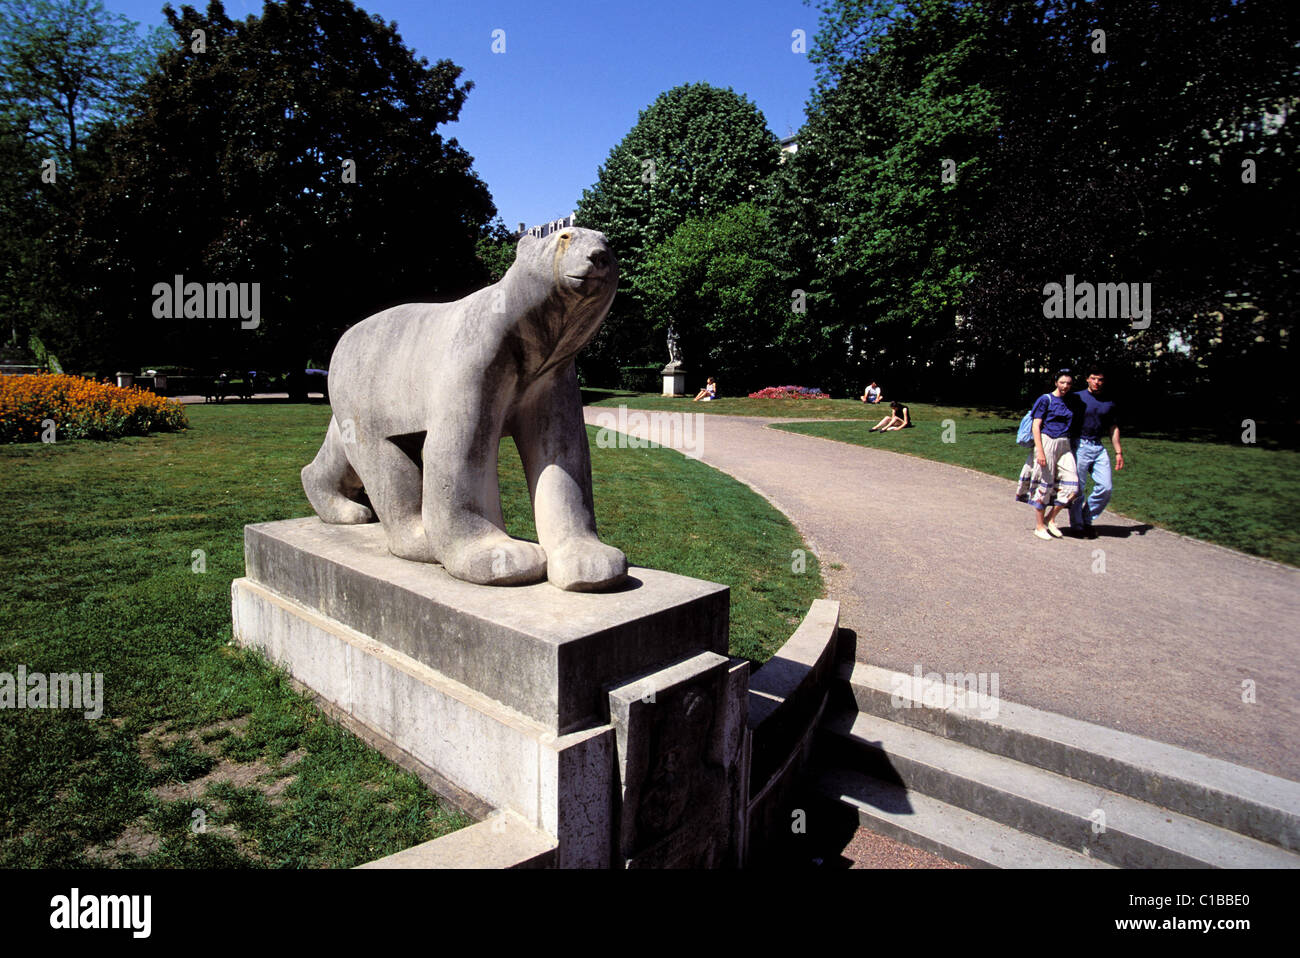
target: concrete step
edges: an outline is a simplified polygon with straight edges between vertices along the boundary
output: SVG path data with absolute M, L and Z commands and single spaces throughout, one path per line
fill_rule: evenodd
M 360 866 L 364 869 L 526 869 L 555 867 L 557 843 L 555 838 L 533 827 L 515 812 L 496 812 L 489 818 L 438 838 Z
M 825 759 L 949 804 L 1096 859 L 1122 867 L 1300 868 L 1300 856 L 1278 847 L 1110 790 L 905 725 L 855 711 L 844 711 L 828 719 L 822 730 Z
M 1295 852 L 1300 852 L 1300 784 L 1167 744 L 1002 700 L 990 685 L 984 698 L 967 694 L 959 686 L 858 663 L 844 663 L 837 674 L 860 711 L 1144 801 Z
M 822 771 L 810 784 L 822 799 L 837 802 L 856 810 L 861 826 L 955 862 L 973 867 L 1008 868 L 1108 868 L 1112 866 L 1039 838 L 997 823 L 942 801 L 857 772 L 836 767 Z

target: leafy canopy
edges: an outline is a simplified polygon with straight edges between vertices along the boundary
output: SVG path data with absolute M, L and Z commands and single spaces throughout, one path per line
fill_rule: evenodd
M 343 329 L 378 310 L 403 301 L 456 298 L 486 280 L 474 247 L 496 213 L 487 189 L 472 169 L 472 157 L 439 130 L 456 119 L 472 86 L 458 81 L 462 70 L 446 59 L 431 65 L 404 45 L 395 25 L 365 13 L 348 0 L 289 0 L 267 4 L 261 16 L 235 23 L 216 0 L 202 14 L 190 7 L 164 8 L 174 35 L 171 48 L 142 90 L 139 115 L 112 139 L 112 167 L 86 210 L 82 261 L 104 293 L 97 297 L 126 359 L 148 352 L 190 356 L 194 365 L 299 365 L 308 356 L 328 355 Z M 233 322 L 149 320 L 153 285 L 179 274 L 192 281 L 260 283 L 262 325 L 251 333 Z M 205 49 L 196 50 L 192 31 L 204 32 Z
M 612 375 L 614 365 L 668 358 L 664 347 L 652 344 L 651 324 L 644 316 L 644 279 L 649 255 L 688 219 L 714 216 L 741 202 L 750 200 L 779 162 L 779 145 L 758 108 L 745 96 L 703 83 L 681 85 L 665 92 L 639 114 L 638 122 L 611 151 L 592 187 L 585 190 L 576 210 L 578 226 L 604 231 L 620 260 L 620 293 L 600 335 L 581 362 L 583 368 L 601 370 L 591 375 Z

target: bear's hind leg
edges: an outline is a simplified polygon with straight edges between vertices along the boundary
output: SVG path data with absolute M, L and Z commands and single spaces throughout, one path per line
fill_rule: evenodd
M 375 517 L 370 509 L 350 498 L 361 491 L 362 481 L 347 458 L 336 418 L 331 418 L 325 439 L 314 460 L 301 470 L 302 485 L 309 502 L 323 522 L 334 524 L 360 524 L 374 521 Z

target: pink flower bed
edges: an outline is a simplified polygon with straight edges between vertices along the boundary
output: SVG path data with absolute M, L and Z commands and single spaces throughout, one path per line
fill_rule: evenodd
M 830 399 L 829 395 L 816 388 L 796 386 L 767 387 L 759 391 L 749 394 L 749 398 L 774 399 Z

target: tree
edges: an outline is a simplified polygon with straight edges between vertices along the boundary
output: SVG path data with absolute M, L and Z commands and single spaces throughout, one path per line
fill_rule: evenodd
M 998 66 L 1003 118 L 996 155 L 997 187 L 981 232 L 975 279 L 969 288 L 967 338 L 982 354 L 1016 354 L 1041 367 L 1096 358 L 1133 370 L 1136 386 L 1185 388 L 1191 384 L 1187 365 L 1169 354 L 1172 340 L 1217 381 L 1219 394 L 1254 392 L 1264 383 L 1274 393 L 1285 364 L 1287 332 L 1295 308 L 1297 195 L 1294 122 L 1287 123 L 1299 74 L 1294 24 L 1281 3 L 1268 0 L 1190 0 L 1178 4 L 1099 1 L 1085 6 L 1050 0 L 997 4 L 999 29 L 1009 54 Z M 1043 285 L 1069 274 L 1084 282 L 1150 282 L 1153 306 L 1149 329 L 1135 333 L 1127 317 L 1052 323 L 1043 321 Z M 1251 157 L 1258 166 L 1257 182 L 1243 184 L 1243 161 Z M 1176 371 L 1177 384 L 1151 377 L 1161 366 Z M 1243 358 L 1254 368 L 1246 377 L 1229 372 Z
M 826 385 L 842 391 L 865 376 L 907 382 L 912 390 L 950 373 L 952 332 L 963 289 L 970 277 L 970 249 L 986 199 L 990 175 L 989 153 L 997 135 L 997 101 L 982 77 L 989 54 L 989 15 L 980 5 L 934 0 L 902 2 L 842 0 L 823 6 L 823 20 L 809 56 L 822 66 L 796 153 L 780 172 L 771 203 L 800 283 L 808 291 L 807 311 L 790 342 L 819 371 Z
M 790 357 L 779 347 L 789 317 L 796 314 L 788 282 L 775 258 L 777 242 L 767 213 L 753 203 L 742 203 L 711 217 L 690 218 L 648 254 L 642 279 L 648 318 L 658 333 L 673 325 L 680 335 L 685 356 L 692 357 L 690 368 L 700 375 L 713 374 L 734 393 L 773 384 L 769 379 L 790 374 Z
M 33 313 L 41 298 L 38 294 L 39 280 L 48 273 L 42 264 L 43 245 L 41 237 L 48 227 L 49 213 L 38 186 L 39 153 L 12 128 L 7 125 L 0 129 L 0 163 L 5 170 L 28 171 L 28 176 L 6 176 L 0 180 L 0 315 L 4 320 L 3 339 L 11 344 L 24 345 L 32 327 Z
M 486 279 L 474 246 L 496 213 L 489 194 L 457 140 L 443 138 L 438 127 L 455 121 L 472 84 L 458 82 L 462 70 L 446 59 L 431 65 L 406 48 L 394 25 L 360 11 L 350 0 L 291 0 L 266 4 L 262 16 L 235 23 L 216 0 L 201 14 L 190 7 L 164 8 L 174 36 L 172 47 L 142 91 L 139 116 L 119 130 L 112 143 L 113 163 L 85 211 L 80 260 L 88 272 L 86 317 L 112 331 L 122 362 L 165 354 L 211 368 L 244 363 L 301 369 L 307 357 L 329 355 L 341 331 L 371 313 L 403 301 L 457 298 Z M 234 321 L 153 318 L 154 286 L 180 275 L 187 281 L 259 284 L 261 321 L 251 332 Z
M 72 310 L 74 277 L 68 258 L 72 216 L 82 184 L 77 174 L 97 159 L 85 147 L 96 131 L 125 118 L 130 93 L 139 84 L 155 52 L 150 40 L 138 38 L 135 23 L 106 11 L 98 0 L 0 0 L 0 164 L 11 173 L 0 185 L 0 311 L 6 338 L 20 348 L 33 337 L 67 345 L 76 339 Z
M 823 66 L 796 157 L 780 172 L 773 208 L 810 295 L 806 339 L 827 365 L 865 361 L 871 374 L 906 374 L 910 388 L 965 384 L 954 374 L 975 365 L 985 386 L 1019 394 L 1025 372 L 1100 359 L 1149 377 L 1159 367 L 1184 376 L 1189 365 L 1170 356 L 1171 341 L 1205 371 L 1248 356 L 1271 365 L 1283 357 L 1295 304 L 1297 191 L 1293 120 L 1299 46 L 1282 0 L 1189 0 L 1185 3 L 1052 0 L 827 0 L 812 55 Z M 1149 330 L 1134 332 L 1131 316 L 1053 321 L 1044 316 L 1044 286 L 1070 276 L 1089 283 L 1151 283 L 1155 302 Z M 1243 183 L 1243 162 L 1257 160 L 1258 179 Z
M 498 218 L 483 234 L 476 243 L 476 256 L 482 270 L 489 282 L 494 283 L 502 279 L 516 258 L 517 239 L 507 231 L 503 223 Z
M 620 261 L 620 293 L 597 341 L 579 361 L 581 369 L 613 374 L 612 366 L 665 358 L 665 349 L 652 342 L 644 312 L 644 275 L 648 256 L 689 218 L 710 217 L 750 198 L 777 166 L 780 148 L 760 111 L 744 96 L 702 83 L 678 86 L 662 94 L 640 114 L 636 125 L 611 151 L 593 186 L 585 191 L 577 207 L 577 225 L 604 231 Z
M 70 166 L 79 149 L 87 124 L 118 121 L 125 115 L 129 98 L 153 64 L 158 37 L 142 42 L 137 33 L 137 23 L 105 10 L 100 0 L 3 0 L 0 4 L 0 89 L 9 117 L 24 137 Z

